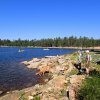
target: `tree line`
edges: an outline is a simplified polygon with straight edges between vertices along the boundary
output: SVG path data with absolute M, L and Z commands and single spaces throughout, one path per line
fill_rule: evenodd
M 41 47 L 89 47 L 100 46 L 100 39 L 97 39 L 85 37 L 79 37 L 79 38 L 72 36 L 68 37 L 60 38 L 61 37 L 53 38 L 54 39 L 50 38 L 37 40 L 36 39 L 30 40 L 21 40 L 20 38 L 16 40 L 2 39 L 4 40 L 0 39 L 0 46 L 21 46 L 28 47 L 26 46 Z

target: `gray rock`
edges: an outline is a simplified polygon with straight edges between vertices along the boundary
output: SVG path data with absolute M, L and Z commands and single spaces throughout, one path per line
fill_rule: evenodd
M 4 93 L 2 92 L 4 91 L 0 91 L 0 94 Z

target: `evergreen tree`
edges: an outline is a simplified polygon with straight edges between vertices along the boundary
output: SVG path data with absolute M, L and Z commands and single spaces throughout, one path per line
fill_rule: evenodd
M 100 46 L 100 39 L 97 39 L 85 37 L 79 37 L 79 38 L 72 36 L 68 37 L 60 38 L 60 37 L 52 39 L 51 38 L 45 39 L 35 40 L 37 39 L 29 40 L 21 40 L 20 38 L 17 40 L 13 40 L 13 41 L 6 39 L 2 40 L 1 38 L 0 40 L 0 46 L 25 46 L 23 47 L 27 46 L 40 47 L 76 47 L 74 46 L 79 47 L 89 47 Z

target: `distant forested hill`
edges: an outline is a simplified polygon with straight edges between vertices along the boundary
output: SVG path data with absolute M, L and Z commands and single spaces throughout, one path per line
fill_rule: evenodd
M 78 38 L 73 36 L 69 37 L 60 38 L 60 37 L 52 39 L 51 38 L 45 39 L 35 40 L 37 39 L 29 40 L 21 40 L 21 39 L 10 41 L 12 40 L 4 39 L 5 40 L 0 39 L 0 46 L 30 46 L 37 47 L 35 46 L 40 47 L 67 47 L 65 46 L 72 47 L 70 46 L 75 47 L 75 46 L 80 47 L 80 46 L 83 47 L 89 47 L 100 46 L 100 39 L 95 39 L 86 37 L 82 37 Z

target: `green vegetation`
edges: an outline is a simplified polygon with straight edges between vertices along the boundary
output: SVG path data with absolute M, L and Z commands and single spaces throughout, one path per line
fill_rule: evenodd
M 25 93 L 24 92 L 20 92 L 19 96 L 20 94 L 19 99 L 20 100 L 29 100 L 25 97 Z M 38 95 L 34 95 L 36 96 L 29 95 L 33 97 L 33 99 L 31 100 L 40 100 L 40 96 Z
M 77 56 L 77 52 L 75 52 L 71 54 L 70 60 L 73 60 L 75 63 Z
M 12 41 L 7 39 L 3 40 L 0 39 L 0 46 L 26 46 L 41 47 L 64 47 L 68 46 L 69 47 L 73 46 L 74 48 L 74 46 L 81 47 L 89 47 L 100 46 L 100 39 L 96 39 L 85 37 L 81 37 L 79 38 L 71 36 L 72 37 L 68 37 L 60 38 L 60 37 L 52 39 L 51 38 L 38 40 L 35 39 L 31 40 L 20 40 L 22 39 L 14 40 Z
M 34 100 L 40 100 L 40 96 L 36 96 L 35 98 L 34 96 Z
M 86 79 L 84 83 L 83 84 L 83 85 L 80 89 L 78 95 L 78 100 L 100 100 L 100 77 L 97 77 L 97 75 L 95 76 L 96 75 L 92 76 Z
M 69 74 L 71 76 L 72 75 L 76 75 L 78 72 L 76 68 L 74 70 L 73 68 Z
M 94 57 L 94 53 L 91 53 L 93 60 L 92 64 L 91 62 L 91 67 L 92 71 L 91 69 L 88 79 L 87 77 L 86 79 L 81 87 L 78 92 L 78 100 L 100 100 L 100 65 L 98 65 L 94 62 L 98 59 L 100 59 L 100 55 L 99 54 L 95 54 L 95 55 Z
M 59 95 L 64 96 L 66 95 L 66 91 L 63 89 L 59 91 L 62 93 Z
M 19 100 L 26 100 L 28 99 L 24 97 L 25 92 L 24 94 L 24 92 L 20 92 L 19 96 L 20 94 Z

